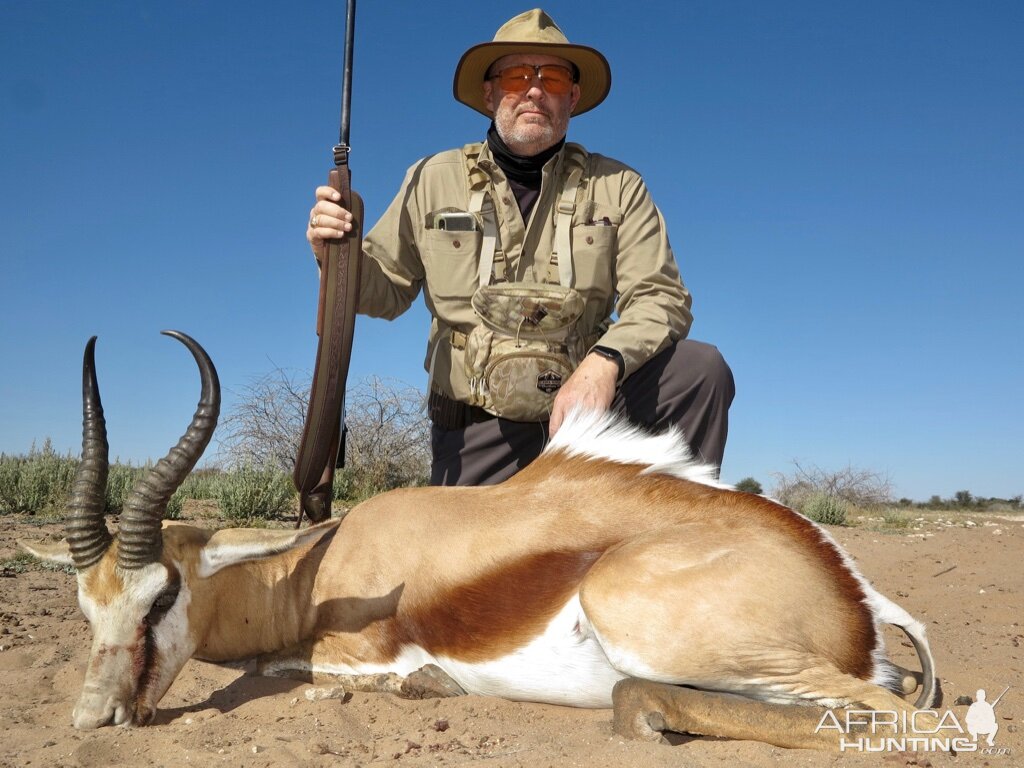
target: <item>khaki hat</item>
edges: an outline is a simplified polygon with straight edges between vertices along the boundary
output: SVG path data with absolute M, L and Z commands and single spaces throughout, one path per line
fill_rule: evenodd
M 492 116 L 484 101 L 482 87 L 487 71 L 497 59 L 510 54 L 541 54 L 561 57 L 571 62 L 578 68 L 581 96 L 572 114 L 577 115 L 594 108 L 604 100 L 611 88 L 611 74 L 608 62 L 600 52 L 587 46 L 570 44 L 564 34 L 549 15 L 540 9 L 534 9 L 514 17 L 499 28 L 492 42 L 479 44 L 469 49 L 462 57 L 456 69 L 453 87 L 455 99 L 488 117 Z

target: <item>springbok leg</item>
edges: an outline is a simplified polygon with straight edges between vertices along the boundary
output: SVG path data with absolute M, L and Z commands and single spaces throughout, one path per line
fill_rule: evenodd
M 815 731 L 824 709 L 769 704 L 734 695 L 708 692 L 666 684 L 628 678 L 617 683 L 613 691 L 613 728 L 619 735 L 632 739 L 665 742 L 663 730 L 696 735 L 765 742 L 787 748 L 838 749 L 838 736 L 834 730 Z
M 286 651 L 262 656 L 257 661 L 257 673 L 261 675 L 281 677 L 320 684 L 331 682 L 351 691 L 390 693 L 409 699 L 441 698 L 465 695 L 465 690 L 441 668 L 433 664 L 427 664 L 404 677 L 395 673 L 355 674 L 338 674 L 316 664 L 316 640 Z

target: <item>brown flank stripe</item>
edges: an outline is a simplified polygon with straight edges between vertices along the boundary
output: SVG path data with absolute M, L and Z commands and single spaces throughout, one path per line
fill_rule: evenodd
M 487 572 L 474 581 L 441 591 L 432 602 L 417 607 L 410 613 L 401 612 L 393 619 L 388 632 L 389 647 L 384 653 L 395 659 L 403 645 L 416 644 L 433 654 L 446 656 L 468 662 L 481 662 L 500 658 L 527 644 L 542 633 L 551 620 L 577 590 L 582 579 L 604 550 L 591 551 L 551 551 L 528 555 Z

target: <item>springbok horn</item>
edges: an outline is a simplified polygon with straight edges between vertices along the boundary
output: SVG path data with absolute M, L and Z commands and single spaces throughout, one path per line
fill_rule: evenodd
M 109 463 L 105 420 L 96 376 L 94 351 L 97 338 L 93 336 L 86 345 L 83 361 L 83 435 L 81 460 L 77 468 L 72 486 L 66 523 L 66 535 L 72 557 L 77 569 L 84 570 L 100 560 L 112 540 L 104 519 L 105 497 Z
M 175 491 L 186 478 L 199 459 L 214 433 L 220 408 L 220 384 L 214 365 L 203 348 L 186 334 L 176 331 L 162 331 L 163 334 L 178 339 L 190 350 L 200 370 L 202 385 L 201 397 L 189 427 L 165 458 L 161 459 L 135 486 L 125 501 L 118 534 L 118 563 L 121 568 L 136 569 L 156 561 L 160 556 L 162 545 L 161 527 L 167 504 Z

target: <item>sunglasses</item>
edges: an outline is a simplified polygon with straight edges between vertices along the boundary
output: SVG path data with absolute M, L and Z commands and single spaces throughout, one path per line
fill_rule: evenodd
M 569 93 L 574 82 L 573 73 L 567 68 L 557 65 L 515 65 L 502 70 L 487 79 L 498 79 L 502 89 L 507 92 L 524 92 L 530 89 L 535 77 L 539 79 L 542 88 L 545 92 L 555 95 L 563 95 Z

